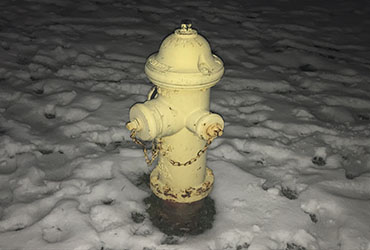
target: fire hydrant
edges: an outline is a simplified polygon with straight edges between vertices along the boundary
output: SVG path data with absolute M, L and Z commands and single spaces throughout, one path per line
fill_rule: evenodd
M 196 30 L 192 29 L 190 24 L 182 24 L 180 29 L 176 30 L 163 41 L 158 52 L 148 58 L 145 67 L 145 72 L 148 78 L 155 86 L 150 93 L 146 102 L 133 105 L 130 109 L 130 121 L 126 126 L 131 132 L 131 138 L 137 143 L 144 146 L 141 140 L 153 142 L 152 160 L 148 158 L 147 150 L 143 147 L 147 162 L 151 164 L 156 156 L 160 157 L 150 176 L 150 186 L 154 194 L 163 200 L 179 203 L 193 203 L 206 197 L 212 189 L 214 178 L 212 171 L 206 167 L 206 150 L 214 139 L 223 134 L 224 122 L 221 116 L 209 111 L 210 101 L 210 88 L 220 80 L 224 72 L 223 61 L 212 53 L 209 44 L 205 38 L 198 34 Z

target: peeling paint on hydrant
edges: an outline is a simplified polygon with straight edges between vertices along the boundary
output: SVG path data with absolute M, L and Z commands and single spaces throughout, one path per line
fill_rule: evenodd
M 180 29 L 176 30 L 163 41 L 158 52 L 149 57 L 145 66 L 145 73 L 155 86 L 148 96 L 148 101 L 136 104 L 130 108 L 130 121 L 126 126 L 131 132 L 131 137 L 137 143 L 143 145 L 140 140 L 149 141 L 154 141 L 152 157 L 159 157 L 158 164 L 151 173 L 150 182 L 151 188 L 155 195 L 162 199 L 182 203 L 191 203 L 205 198 L 212 189 L 214 178 L 212 171 L 206 167 L 206 151 L 208 147 L 215 138 L 222 135 L 224 122 L 220 115 L 209 112 L 210 98 L 210 88 L 220 80 L 224 72 L 223 61 L 212 53 L 209 44 L 205 38 L 200 35 L 188 24 L 182 24 Z M 148 165 L 152 163 L 154 159 L 149 159 L 145 148 L 144 151 Z

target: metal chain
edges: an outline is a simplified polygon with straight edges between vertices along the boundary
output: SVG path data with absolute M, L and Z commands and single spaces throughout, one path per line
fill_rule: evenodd
M 157 144 L 154 140 L 152 143 L 152 150 L 151 148 L 152 153 L 152 157 L 150 158 L 148 154 L 148 151 L 144 143 L 140 141 L 140 140 L 136 138 L 136 131 L 134 128 L 131 132 L 130 137 L 135 143 L 143 147 L 143 150 L 146 163 L 150 166 L 158 156 L 160 152 L 161 146 L 161 141 L 159 138 Z M 204 147 L 200 150 L 198 152 L 195 157 L 183 163 L 179 162 L 180 161 L 175 161 L 171 159 L 168 161 L 174 166 L 186 166 L 190 165 L 195 162 L 206 152 L 208 148 L 216 137 L 211 137 L 213 138 L 208 139 Z
M 193 158 L 183 163 L 179 162 L 180 161 L 175 161 L 171 159 L 169 160 L 172 165 L 175 166 L 186 166 L 190 165 L 198 160 L 206 151 L 216 137 L 211 137 L 213 138 L 208 139 L 206 144 L 205 145 L 202 149 L 198 151 L 197 155 Z
M 161 142 L 159 138 L 157 143 L 156 144 L 154 140 L 152 143 L 152 147 L 151 149 L 152 153 L 152 157 L 150 158 L 148 154 L 148 151 L 144 143 L 140 141 L 140 140 L 136 138 L 136 130 L 134 129 L 132 130 L 131 131 L 130 137 L 133 141 L 133 142 L 143 147 L 143 150 L 146 163 L 150 166 L 155 160 L 158 156 L 159 155 Z

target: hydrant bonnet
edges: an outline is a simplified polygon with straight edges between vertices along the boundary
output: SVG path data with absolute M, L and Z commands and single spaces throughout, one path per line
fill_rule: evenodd
M 150 56 L 147 61 L 145 67 L 145 72 L 150 80 L 156 85 L 160 87 L 188 89 L 207 88 L 214 86 L 221 78 L 224 72 L 223 61 L 211 52 L 210 46 L 206 39 L 197 33 L 197 31 L 191 28 L 190 25 L 183 24 L 180 29 L 175 30 L 175 32 L 167 37 L 162 43 L 158 52 Z

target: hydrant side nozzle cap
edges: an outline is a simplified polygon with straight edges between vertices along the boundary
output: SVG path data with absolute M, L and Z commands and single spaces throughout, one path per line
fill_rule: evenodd
M 131 107 L 130 112 L 130 118 L 131 122 L 136 120 L 138 125 L 137 132 L 137 137 L 145 141 L 153 140 L 160 132 L 161 128 L 161 121 L 157 114 L 151 110 L 150 106 L 146 104 L 138 103 Z
M 131 121 L 126 124 L 126 128 L 131 131 L 133 130 L 137 130 L 136 131 L 140 130 L 140 124 L 138 120 L 137 119 L 133 119 L 135 120 Z
M 194 132 L 197 135 L 201 138 L 205 140 L 206 140 L 217 137 L 222 135 L 224 127 L 224 122 L 222 117 L 218 114 L 209 112 L 209 111 L 204 110 L 200 110 L 195 112 L 188 118 L 188 119 L 186 123 L 187 128 Z
M 222 136 L 223 132 L 223 125 L 219 124 L 220 123 L 216 123 L 211 125 L 207 128 L 206 132 L 209 137 L 214 138 L 220 136 Z

